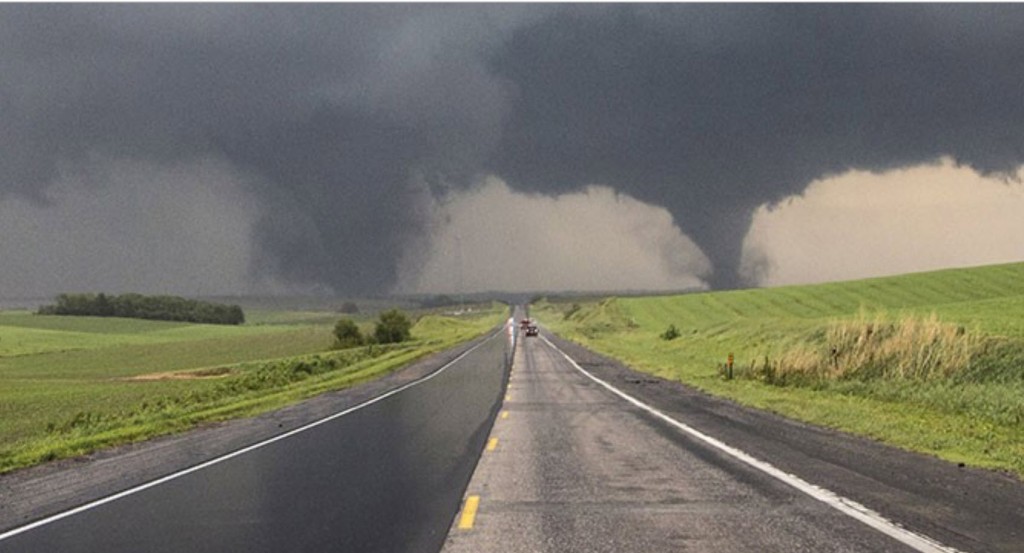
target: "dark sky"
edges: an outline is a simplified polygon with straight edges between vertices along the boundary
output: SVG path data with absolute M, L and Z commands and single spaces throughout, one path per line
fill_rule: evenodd
M 1014 5 L 347 5 L 7 5 L 0 8 L 0 203 L 17 200 L 52 207 L 54 182 L 76 182 L 87 191 L 103 187 L 91 169 L 99 158 L 173 167 L 212 163 L 228 169 L 258 206 L 251 270 L 289 283 L 321 285 L 343 294 L 386 292 L 396 282 L 399 259 L 424 230 L 423 194 L 440 197 L 494 174 L 516 190 L 558 194 L 602 184 L 668 210 L 711 260 L 713 287 L 737 287 L 741 244 L 755 208 L 801 191 L 811 180 L 851 169 L 883 170 L 948 157 L 986 173 L 1013 170 L 1024 158 L 1024 6 Z

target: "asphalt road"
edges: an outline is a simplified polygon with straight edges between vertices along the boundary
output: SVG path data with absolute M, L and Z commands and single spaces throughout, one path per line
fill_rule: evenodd
M 345 415 L 148 488 L 0 540 L 0 551 L 35 552 L 280 552 L 323 551 L 382 552 L 439 550 L 485 441 L 500 401 L 506 377 L 507 339 L 500 331 L 432 378 Z
M 802 424 L 707 396 L 679 384 L 636 373 L 619 363 L 552 336 L 521 339 L 512 373 L 506 375 L 506 333 L 443 354 L 360 387 L 324 396 L 271 414 L 129 447 L 125 450 L 0 477 L 0 552 L 107 551 L 318 551 L 475 552 L 672 551 L 844 552 L 967 551 L 976 553 L 1024 551 L 1024 489 L 1017 479 L 951 464 L 837 432 Z M 224 459 L 122 497 L 109 495 L 211 458 Z M 22 532 L 23 524 L 62 512 L 68 515 Z M 110 501 L 71 513 L 65 510 L 106 495 Z M 474 348 L 428 380 L 419 381 L 469 348 Z M 632 404 L 595 378 L 643 402 Z M 348 412 L 310 428 L 308 422 Z M 347 412 L 373 397 L 372 404 Z
M 958 471 L 957 467 L 840 434 L 813 428 L 681 389 L 669 390 L 664 381 L 646 378 L 562 341 L 557 342 L 593 368 L 605 362 L 601 375 L 637 396 L 654 398 L 671 418 L 680 415 L 736 446 L 754 448 L 760 458 L 782 463 L 781 476 L 775 477 L 622 398 L 583 374 L 544 338 L 526 338 L 518 349 L 503 407 L 467 491 L 463 508 L 454 521 L 443 549 L 444 553 L 680 551 L 733 552 L 871 552 L 954 551 L 956 546 L 975 551 L 1024 551 L 1018 535 L 1022 520 L 1021 484 L 995 475 Z M 815 485 L 855 489 L 883 514 L 862 515 L 863 506 L 848 497 L 814 497 L 825 493 Z M 812 481 L 805 492 L 786 481 L 794 471 Z M 971 493 L 995 502 L 985 508 L 984 499 L 969 501 L 965 486 L 975 486 Z M 901 526 L 912 521 L 909 533 Z

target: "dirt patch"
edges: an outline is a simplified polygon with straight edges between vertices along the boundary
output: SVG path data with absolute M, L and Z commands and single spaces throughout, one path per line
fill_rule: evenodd
M 189 371 L 179 371 L 152 373 L 129 377 L 124 379 L 131 381 L 149 381 L 172 380 L 195 380 L 202 379 L 223 378 L 234 374 L 235 370 L 227 366 Z

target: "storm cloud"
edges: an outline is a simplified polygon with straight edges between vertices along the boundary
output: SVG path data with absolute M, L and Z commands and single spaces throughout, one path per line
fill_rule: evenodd
M 88 168 L 78 167 L 75 173 L 59 178 L 47 189 L 48 203 L 42 204 L 18 197 L 0 202 L 0 256 L 4 289 L 16 290 L 19 297 L 43 297 L 73 285 L 75 290 L 129 290 L 148 293 L 172 293 L 191 296 L 236 294 L 250 289 L 273 293 L 282 288 L 270 278 L 261 279 L 250 272 L 253 228 L 260 215 L 260 208 L 245 192 L 239 176 L 221 164 L 211 161 L 156 166 L 146 163 L 94 159 Z
M 878 173 L 853 171 L 814 182 L 802 193 L 756 210 L 744 247 L 743 266 L 746 278 L 759 285 L 774 286 L 868 277 L 939 269 L 948 267 L 1004 263 L 1024 260 L 1024 168 L 1010 178 L 985 177 L 966 167 L 956 167 L 948 158 L 936 163 Z
M 490 175 L 503 180 L 514 191 L 556 196 L 606 186 L 648 205 L 664 207 L 710 259 L 712 287 L 740 286 L 744 238 L 757 208 L 803 191 L 811 181 L 850 170 L 881 171 L 947 158 L 985 174 L 1014 171 L 1024 158 L 1024 8 L 1012 5 L 569 5 L 231 5 L 3 5 L 0 12 L 0 203 L 27 202 L 39 209 L 57 209 L 71 184 L 92 195 L 109 185 L 87 177 L 94 158 L 137 168 L 136 186 L 167 186 L 167 174 L 204 174 L 186 167 L 216 165 L 256 207 L 246 210 L 245 262 L 251 278 L 353 294 L 391 291 L 432 223 L 429 207 L 439 198 L 461 193 Z M 6 225 L 4 240 L 19 241 L 38 227 Z M 131 235 L 146 218 L 110 216 Z
M 443 204 L 435 206 L 431 231 L 427 235 L 427 258 L 405 265 L 399 289 L 418 292 L 551 291 L 592 291 L 681 290 L 706 288 L 703 278 L 710 270 L 707 258 L 691 240 L 682 235 L 665 208 L 648 205 L 606 187 L 589 186 L 580 191 L 557 196 L 515 193 L 504 182 L 492 178 L 469 190 L 446 197 Z

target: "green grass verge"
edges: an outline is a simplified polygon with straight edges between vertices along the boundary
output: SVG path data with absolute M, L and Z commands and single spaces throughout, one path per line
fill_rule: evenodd
M 212 334 L 207 325 L 102 319 L 34 317 L 23 314 L 0 313 L 0 341 L 13 328 L 40 329 L 55 333 L 41 351 L 0 357 L 0 473 L 46 461 L 80 455 L 102 448 L 185 430 L 197 424 L 263 413 L 328 391 L 345 388 L 384 375 L 416 359 L 479 336 L 505 319 L 507 307 L 495 304 L 470 316 L 450 317 L 429 314 L 421 316 L 413 328 L 413 340 L 402 344 L 331 350 L 333 317 L 322 325 L 264 323 L 247 327 L 214 327 Z M 269 317 L 280 321 L 309 320 L 283 314 Z M 96 334 L 95 342 L 78 342 L 80 334 Z M 78 349 L 61 346 L 62 337 L 75 344 Z M 149 334 L 149 340 L 133 341 L 130 337 Z
M 580 304 L 540 302 L 532 312 L 557 333 L 623 361 L 636 369 L 687 383 L 708 392 L 800 420 L 875 438 L 893 445 L 980 467 L 1005 470 L 1024 477 L 1024 264 L 1009 264 L 830 284 L 656 297 L 616 298 Z M 723 378 L 722 366 L 731 352 L 735 358 L 735 380 Z M 672 324 L 680 336 L 668 341 L 661 337 Z

